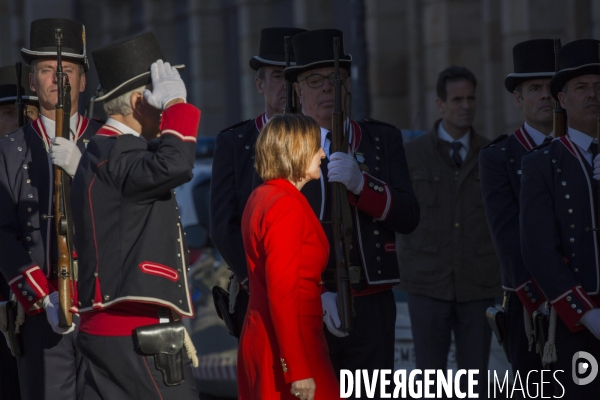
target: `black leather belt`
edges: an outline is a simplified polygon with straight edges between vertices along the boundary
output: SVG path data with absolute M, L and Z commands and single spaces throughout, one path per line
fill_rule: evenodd
M 364 282 L 364 276 L 362 267 L 354 265 L 349 267 L 350 284 L 356 284 Z M 337 284 L 337 274 L 335 269 L 326 269 L 322 274 L 322 279 L 324 283 Z

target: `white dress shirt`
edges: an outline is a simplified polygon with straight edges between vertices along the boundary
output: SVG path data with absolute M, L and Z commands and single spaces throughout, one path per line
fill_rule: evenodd
M 128 126 L 114 119 L 110 118 L 109 117 L 105 124 L 113 127 L 118 130 L 124 134 L 131 134 L 135 136 L 140 136 L 140 133 L 137 132 Z
M 40 117 L 45 130 L 47 135 L 51 139 L 55 137 L 56 125 L 55 121 L 48 118 L 41 114 L 40 113 Z M 71 140 L 73 139 L 75 130 L 79 121 L 79 114 L 75 112 L 70 118 L 70 122 Z
M 588 135 L 572 128 L 568 126 L 568 131 L 567 131 L 569 138 L 579 149 L 581 153 L 587 162 L 592 166 L 592 158 L 593 154 L 589 149 L 589 147 L 592 142 L 597 143 L 597 139 L 594 139 Z
M 471 134 L 470 130 L 460 138 L 456 140 L 443 128 L 443 123 L 438 124 L 438 135 L 440 139 L 451 143 L 456 141 L 460 142 L 462 146 L 459 152 L 460 157 L 464 161 L 470 149 L 470 136 Z M 452 158 L 454 150 L 452 148 L 449 153 L 450 157 Z
M 546 135 L 532 127 L 525 122 L 524 127 L 526 131 L 532 139 L 534 142 L 536 146 L 537 146 L 541 145 L 546 138 L 547 137 Z M 551 132 L 548 136 L 553 138 L 553 132 Z

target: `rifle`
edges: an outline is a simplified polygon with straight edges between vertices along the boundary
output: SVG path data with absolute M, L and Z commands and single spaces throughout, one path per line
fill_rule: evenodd
M 294 93 L 293 89 L 292 84 L 286 80 L 286 104 L 284 110 L 284 114 L 291 114 L 295 113 L 294 98 Z M 286 68 L 290 67 L 290 48 L 291 36 L 284 36 L 285 62 L 285 66 Z
M 347 189 L 343 184 L 334 182 L 332 186 L 332 222 L 334 245 L 334 253 L 336 261 L 336 276 L 338 311 L 341 323 L 340 330 L 347 331 L 352 330 L 353 301 L 349 270 L 350 250 L 353 227 L 351 212 L 347 196 Z M 348 134 L 344 132 L 344 115 L 342 111 L 341 82 L 339 71 L 339 60 L 340 40 L 337 36 L 333 41 L 334 51 L 334 88 L 335 100 L 332 118 L 332 132 L 331 153 L 341 151 L 346 152 L 348 148 Z
M 22 98 L 22 88 L 21 84 L 22 74 L 22 63 L 18 61 L 15 65 L 16 75 L 16 103 L 18 118 L 18 123 L 19 127 L 25 126 L 24 110 L 24 106 Z
M 55 201 L 54 208 L 55 228 L 57 233 L 58 251 L 58 278 L 59 306 L 59 326 L 66 329 L 72 325 L 72 315 L 70 311 L 72 304 L 71 295 L 72 291 L 71 284 L 71 279 L 73 275 L 73 255 L 72 221 L 70 205 L 70 191 L 71 177 L 60 167 L 54 165 L 54 197 Z M 56 135 L 70 140 L 70 128 L 69 124 L 71 107 L 69 78 L 63 73 L 61 48 L 62 44 L 62 32 L 58 27 L 55 31 L 55 37 L 57 49 L 57 70 L 58 102 L 55 107 Z
M 566 135 L 566 114 L 565 110 L 561 107 L 560 103 L 557 99 L 555 106 L 553 117 L 553 130 L 555 138 L 561 137 Z M 554 40 L 555 66 L 555 73 L 559 73 L 558 57 L 558 53 L 561 47 L 561 41 L 559 37 Z

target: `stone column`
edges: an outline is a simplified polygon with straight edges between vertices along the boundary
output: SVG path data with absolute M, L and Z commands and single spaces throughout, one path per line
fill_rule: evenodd
M 260 32 L 262 28 L 279 26 L 276 21 L 275 14 L 275 6 L 273 0 L 238 0 L 238 24 L 239 46 L 239 77 L 242 97 L 241 102 L 243 119 L 253 118 L 264 112 L 265 108 L 263 96 L 257 93 L 255 82 L 256 72 L 249 67 L 249 61 L 253 56 L 258 54 L 260 42 Z
M 190 75 L 191 83 L 188 87 L 188 91 L 193 93 L 196 105 L 202 110 L 202 120 L 200 126 L 200 135 L 215 135 L 221 130 L 228 126 L 227 116 L 226 87 L 226 76 L 224 67 L 226 62 L 225 49 L 225 39 L 223 19 L 221 15 L 220 0 L 190 0 L 188 14 L 190 53 Z
M 366 18 L 365 28 L 367 39 L 367 51 L 369 55 L 369 83 L 371 99 L 371 117 L 393 124 L 401 128 L 407 128 L 412 118 L 412 102 L 409 96 L 409 87 L 408 74 L 410 62 L 408 55 L 410 43 L 408 25 L 403 22 L 407 20 L 407 3 L 402 1 L 365 0 Z

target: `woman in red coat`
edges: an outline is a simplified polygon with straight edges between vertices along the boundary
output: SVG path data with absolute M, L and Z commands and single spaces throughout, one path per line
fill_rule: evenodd
M 240 340 L 238 355 L 238 393 L 241 400 L 269 400 L 274 399 L 331 400 L 340 398 L 339 384 L 328 355 L 328 349 L 323 331 L 321 295 L 322 288 L 321 275 L 327 263 L 329 251 L 328 240 L 317 218 L 300 190 L 306 182 L 320 177 L 320 163 L 325 154 L 321 146 L 320 128 L 311 118 L 300 115 L 277 115 L 271 119 L 263 129 L 257 141 L 255 163 L 257 171 L 265 183 L 253 191 L 246 205 L 242 221 L 242 232 L 249 273 L 250 300 Z

